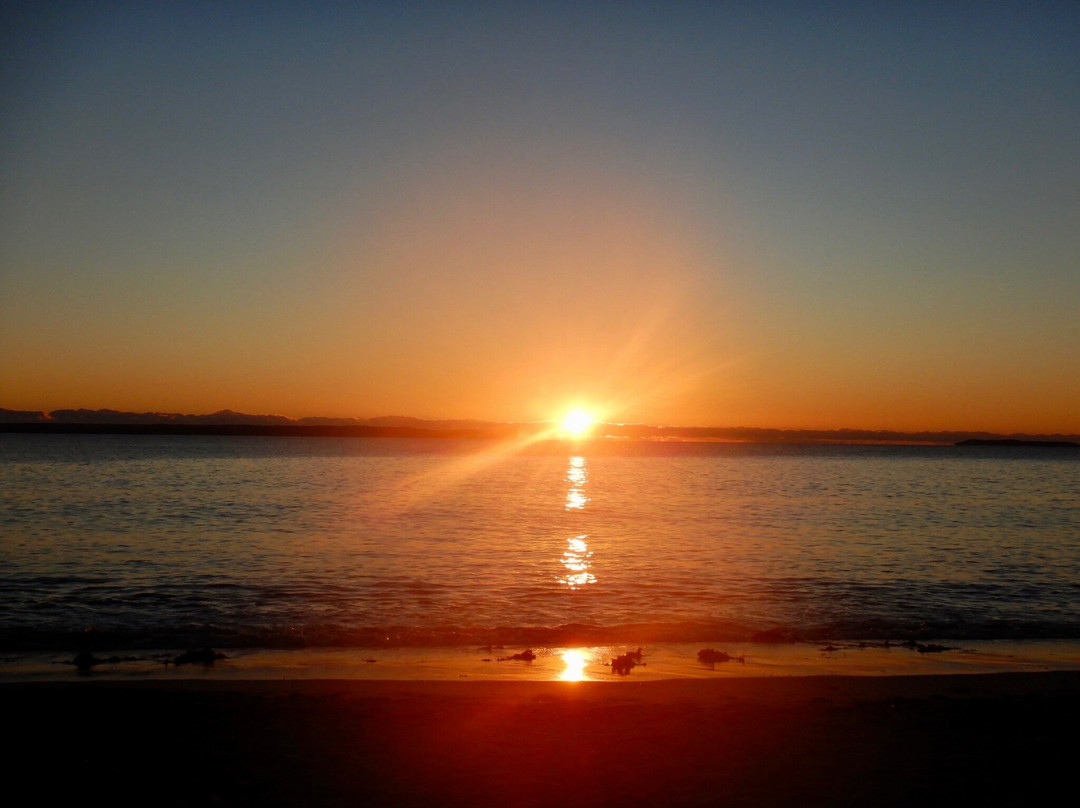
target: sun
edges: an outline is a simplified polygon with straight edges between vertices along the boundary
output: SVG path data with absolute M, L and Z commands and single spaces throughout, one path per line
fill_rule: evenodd
M 574 409 L 566 415 L 562 422 L 562 427 L 565 432 L 573 436 L 581 436 L 587 433 L 593 423 L 593 419 L 588 413 L 581 409 Z

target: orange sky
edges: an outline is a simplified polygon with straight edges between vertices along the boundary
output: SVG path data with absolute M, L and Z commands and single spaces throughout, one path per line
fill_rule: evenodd
M 29 11 L 8 25 L 4 50 L 13 54 L 0 102 L 0 406 L 19 409 L 98 408 L 184 412 L 240 411 L 277 414 L 546 420 L 581 405 L 605 420 L 715 426 L 1080 432 L 1079 235 L 1080 100 L 1077 57 L 1054 14 L 988 9 L 979 23 L 927 3 L 889 20 L 858 11 L 830 20 L 797 3 L 788 15 L 688 5 L 677 12 L 644 4 L 629 14 L 529 5 L 475 18 L 470 11 L 407 6 L 399 15 L 366 8 L 318 16 L 179 15 L 139 6 L 56 20 Z

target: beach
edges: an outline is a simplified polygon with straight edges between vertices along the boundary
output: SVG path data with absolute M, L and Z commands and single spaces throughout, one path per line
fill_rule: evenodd
M 423 806 L 538 805 L 909 805 L 957 800 L 988 805 L 1034 805 L 1070 786 L 1076 747 L 1059 739 L 1080 719 L 1080 674 L 1072 670 L 1035 673 L 902 676 L 813 676 L 612 682 L 263 680 L 79 681 L 0 684 L 7 734 L 15 743 L 6 768 L 53 804 L 99 800 L 106 805 L 320 805 Z
M 939 804 L 1034 805 L 1070 786 L 1076 744 L 1060 742 L 1080 717 L 1080 622 L 1074 574 L 1080 554 L 1080 467 L 1075 458 L 1032 448 L 713 446 L 668 453 L 530 455 L 454 442 L 100 435 L 3 437 L 0 585 L 0 704 L 13 751 L 4 758 L 10 781 L 51 804 L 305 806 L 838 806 Z

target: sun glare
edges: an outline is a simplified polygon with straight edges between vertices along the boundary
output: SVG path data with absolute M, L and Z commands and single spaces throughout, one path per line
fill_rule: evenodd
M 559 678 L 564 681 L 582 681 L 587 678 L 585 668 L 588 662 L 588 658 L 582 650 L 574 649 L 570 649 L 563 652 L 562 658 L 566 666 L 565 670 L 560 674 Z
M 575 409 L 566 415 L 562 423 L 563 429 L 569 434 L 575 436 L 581 436 L 588 432 L 593 423 L 592 417 L 586 412 L 580 409 Z

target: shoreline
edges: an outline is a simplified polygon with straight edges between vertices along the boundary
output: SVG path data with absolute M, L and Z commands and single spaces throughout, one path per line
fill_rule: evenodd
M 870 677 L 1013 673 L 1055 670 L 1080 672 L 1080 640 L 948 640 L 928 646 L 858 642 L 765 644 L 759 643 L 656 643 L 641 647 L 633 665 L 617 672 L 610 662 L 640 649 L 626 645 L 529 647 L 498 646 L 266 649 L 217 649 L 225 655 L 207 664 L 170 664 L 183 652 L 174 650 L 120 652 L 96 651 L 94 665 L 78 670 L 74 652 L 9 653 L 0 658 L 0 682 L 60 682 L 78 679 L 128 681 L 222 680 L 227 681 L 287 680 L 426 681 L 637 682 L 825 676 Z M 698 652 L 708 647 L 724 653 L 718 662 L 699 660 Z M 529 650 L 535 657 L 528 661 L 511 657 Z
M 681 679 L 612 685 L 601 682 L 284 680 L 79 681 L 0 684 L 0 696 L 16 747 L 9 770 L 64 773 L 39 784 L 53 801 L 99 797 L 110 805 L 163 804 L 453 806 L 502 804 L 600 806 L 648 800 L 667 805 L 906 805 L 955 799 L 987 805 L 1032 804 L 1049 800 L 1072 780 L 1073 747 L 1057 738 L 1080 714 L 1080 671 L 974 675 L 753 677 L 704 680 Z

